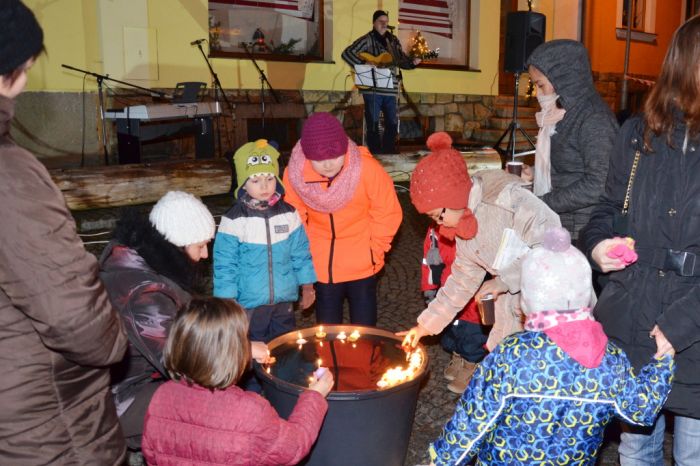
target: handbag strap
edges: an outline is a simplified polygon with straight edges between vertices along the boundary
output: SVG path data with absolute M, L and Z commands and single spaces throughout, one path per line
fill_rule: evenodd
M 628 213 L 630 198 L 631 193 L 639 161 L 641 152 L 640 150 L 636 150 L 635 155 L 630 174 L 624 201 L 622 210 L 622 214 L 626 214 Z

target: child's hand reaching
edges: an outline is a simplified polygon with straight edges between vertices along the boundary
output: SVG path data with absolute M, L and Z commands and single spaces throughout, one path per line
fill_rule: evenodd
M 315 381 L 310 383 L 309 388 L 312 390 L 316 391 L 325 397 L 326 397 L 333 387 L 334 381 L 333 377 L 330 371 L 326 367 L 322 367 L 317 370 L 316 374 L 320 372 L 320 377 L 315 376 Z
M 261 364 L 266 364 L 270 362 L 270 352 L 267 346 L 264 342 L 256 341 L 251 342 L 251 355 L 254 360 Z
M 313 284 L 304 284 L 302 286 L 301 307 L 303 310 L 308 309 L 312 305 L 315 300 L 315 292 Z

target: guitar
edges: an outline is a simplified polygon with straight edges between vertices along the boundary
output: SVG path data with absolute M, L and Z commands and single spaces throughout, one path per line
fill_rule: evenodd
M 364 60 L 366 64 L 368 64 L 379 67 L 383 67 L 392 65 L 394 61 L 392 55 L 388 52 L 383 52 L 377 56 L 375 56 L 368 52 L 359 52 L 358 55 L 360 59 Z
M 372 65 L 378 67 L 385 67 L 395 65 L 393 57 L 390 53 L 385 51 L 376 56 L 368 52 L 362 52 L 358 53 L 359 58 L 365 61 L 366 64 Z M 437 58 L 439 55 L 439 48 L 434 50 L 430 50 L 425 53 L 418 55 L 410 55 L 410 58 L 419 58 L 422 60 L 428 60 L 432 58 Z

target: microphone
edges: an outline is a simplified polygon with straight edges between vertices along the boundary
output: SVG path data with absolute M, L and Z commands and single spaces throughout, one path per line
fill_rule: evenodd
M 394 32 L 392 31 L 394 31 L 396 27 L 391 25 L 388 25 L 386 26 L 388 30 L 392 33 Z
M 190 42 L 191 47 L 192 46 L 197 45 L 201 44 L 201 43 L 206 41 L 206 39 L 200 39 Z

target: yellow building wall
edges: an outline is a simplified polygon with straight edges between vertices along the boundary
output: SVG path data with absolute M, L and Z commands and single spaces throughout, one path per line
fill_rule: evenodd
M 100 37 L 98 0 L 23 0 L 36 15 L 44 30 L 47 53 L 38 60 L 29 77 L 28 90 L 63 91 L 80 91 L 84 83 L 80 74 L 66 71 L 59 66 L 63 63 L 103 74 L 103 65 L 101 39 L 122 41 L 121 37 Z M 209 72 L 198 49 L 189 45 L 191 41 L 208 36 L 208 21 L 207 0 L 146 0 L 148 9 L 148 27 L 155 29 L 157 40 L 158 79 L 132 81 L 139 86 L 173 88 L 175 83 L 183 81 L 210 81 Z M 332 47 L 332 63 L 295 63 L 258 61 L 275 89 L 291 89 L 342 91 L 351 89 L 350 68 L 340 59 L 341 51 L 356 38 L 371 29 L 371 15 L 375 9 L 387 9 L 394 20 L 398 10 L 398 0 L 326 0 L 326 15 L 332 10 L 333 30 Z M 478 71 L 455 71 L 418 69 L 404 73 L 405 87 L 410 92 L 425 92 L 488 95 L 497 94 L 500 2 L 492 0 L 471 0 L 477 3 L 480 12 L 478 20 Z M 249 60 L 229 59 L 212 59 L 212 64 L 225 89 L 258 89 L 260 85 L 257 71 Z M 93 78 L 87 81 L 87 89 L 95 89 Z M 99 0 L 114 5 L 115 0 Z M 105 63 L 111 57 L 104 57 Z

